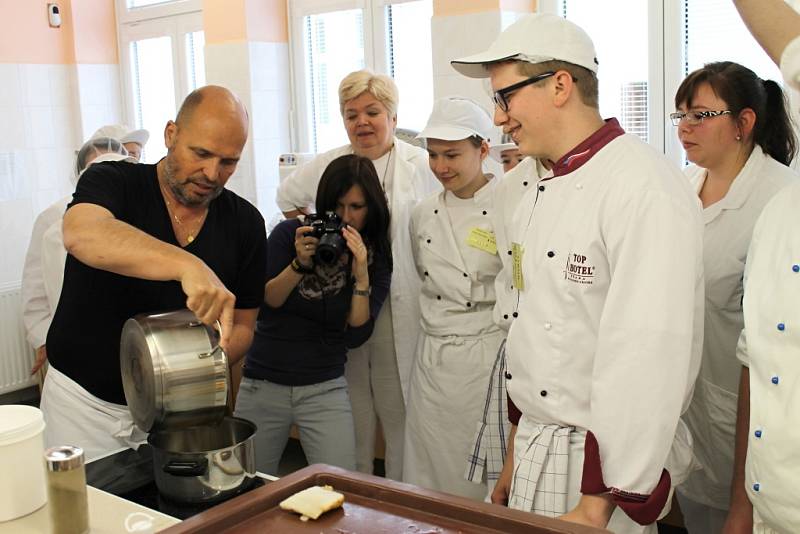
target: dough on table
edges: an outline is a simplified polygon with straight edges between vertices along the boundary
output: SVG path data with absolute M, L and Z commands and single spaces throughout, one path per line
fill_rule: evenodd
M 301 520 L 306 520 L 306 518 L 316 519 L 324 513 L 331 510 L 341 507 L 344 501 L 344 495 L 334 491 L 331 486 L 313 486 L 292 495 L 280 503 L 280 508 L 301 514 Z

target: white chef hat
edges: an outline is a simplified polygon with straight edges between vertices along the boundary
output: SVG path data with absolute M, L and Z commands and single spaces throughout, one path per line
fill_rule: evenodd
M 471 99 L 457 96 L 451 96 L 437 100 L 434 104 L 431 114 L 425 127 L 417 137 L 439 139 L 447 141 L 454 141 L 466 139 L 473 136 L 478 136 L 488 142 L 493 132 L 493 124 L 488 112 Z
M 598 61 L 593 42 L 586 32 L 575 24 L 559 16 L 552 14 L 539 13 L 523 16 L 502 32 L 486 51 L 451 61 L 451 65 L 460 73 L 470 78 L 487 78 L 490 74 L 484 65 L 492 63 L 511 60 L 525 61 L 533 64 L 556 60 L 571 63 L 585 68 L 595 73 L 598 71 Z
M 502 152 L 512 149 L 517 149 L 518 147 L 513 141 L 510 135 L 504 133 L 501 137 L 501 142 L 497 144 L 491 145 L 489 152 L 489 156 L 497 162 L 502 163 Z

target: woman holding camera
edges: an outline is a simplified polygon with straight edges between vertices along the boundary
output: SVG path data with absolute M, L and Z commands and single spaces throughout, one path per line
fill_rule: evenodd
M 237 400 L 236 415 L 254 421 L 260 431 L 255 435 L 258 471 L 275 474 L 293 423 L 298 427 L 301 444 L 309 463 L 325 463 L 353 470 L 356 466 L 353 416 L 344 373 L 347 350 L 361 345 L 370 337 L 376 318 L 389 291 L 392 268 L 391 247 L 389 241 L 389 209 L 373 164 L 370 160 L 356 155 L 345 155 L 332 161 L 323 172 L 316 194 L 317 217 L 284 220 L 269 235 L 265 304 L 261 308 L 252 346 L 246 357 L 244 373 Z
M 426 151 L 402 141 L 395 136 L 399 98 L 398 89 L 390 77 L 362 70 L 348 74 L 339 85 L 339 105 L 349 143 L 318 155 L 315 159 L 300 167 L 280 184 L 277 194 L 277 203 L 288 219 L 309 211 L 320 176 L 330 161 L 344 154 L 355 154 L 368 158 L 373 162 L 389 204 L 392 217 L 391 244 L 395 261 L 390 296 L 377 319 L 372 337 L 358 349 L 349 352 L 346 373 L 351 396 L 357 440 L 357 470 L 372 473 L 375 447 L 376 426 L 379 420 L 385 439 L 385 473 L 388 478 L 400 480 L 402 472 L 404 429 L 409 376 L 415 352 L 420 314 L 418 299 L 420 284 L 415 272 L 408 229 L 411 211 L 418 201 L 439 188 L 430 170 Z

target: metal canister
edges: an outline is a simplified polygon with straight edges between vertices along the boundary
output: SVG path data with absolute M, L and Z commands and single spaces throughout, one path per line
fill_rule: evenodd
M 50 448 L 45 451 L 45 458 L 47 469 L 48 496 L 49 510 L 53 534 L 83 534 L 89 532 L 89 520 L 84 455 L 82 448 L 71 446 L 59 446 Z

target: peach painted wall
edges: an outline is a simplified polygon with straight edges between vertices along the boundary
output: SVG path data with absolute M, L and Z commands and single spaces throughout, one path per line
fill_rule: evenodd
M 116 64 L 118 60 L 114 0 L 61 0 L 56 2 L 60 9 L 62 23 L 60 28 L 51 28 L 48 21 L 46 0 L 0 0 L 0 13 L 5 14 L 0 19 L 0 63 L 33 64 L 70 64 L 79 63 L 102 64 Z
M 73 42 L 73 27 L 71 15 L 71 0 L 58 1 L 62 17 L 62 24 L 60 28 L 49 28 L 46 5 L 47 0 L 0 0 L 0 33 L 0 63 L 47 64 L 66 64 L 75 62 Z
M 504 11 L 531 12 L 535 11 L 536 5 L 536 0 L 472 0 L 467 2 L 462 0 L 434 0 L 433 8 L 434 12 L 434 16 L 451 16 L 500 10 Z
M 500 9 L 504 11 L 512 11 L 522 13 L 528 13 L 535 12 L 537 3 L 536 0 L 500 0 Z
M 114 0 L 72 0 L 72 17 L 74 24 L 74 38 L 75 62 L 83 64 L 114 64 L 118 63 L 115 5 Z
M 288 30 L 286 5 L 285 0 L 203 0 L 203 21 L 206 44 L 245 41 L 276 42 L 288 42 Z
M 248 39 L 253 41 L 272 42 L 288 42 L 288 28 L 286 0 L 247 0 L 247 13 Z
M 206 44 L 210 44 L 246 40 L 247 29 L 246 22 L 245 0 L 203 0 L 203 23 L 204 35 Z

